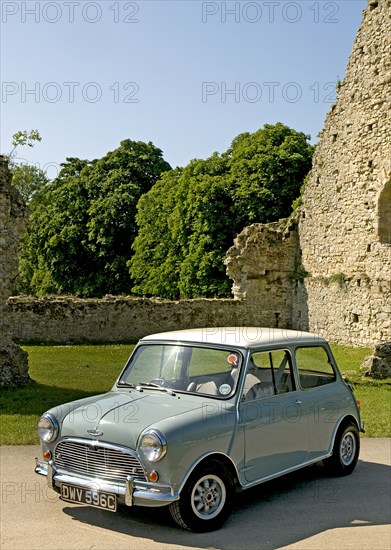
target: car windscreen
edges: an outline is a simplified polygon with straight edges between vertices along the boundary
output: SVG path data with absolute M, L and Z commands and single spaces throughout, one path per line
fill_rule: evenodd
M 235 392 L 242 360 L 240 352 L 230 349 L 218 349 L 186 345 L 164 344 L 145 344 L 136 348 L 119 381 L 118 386 L 129 386 L 144 387 L 154 389 L 168 389 L 177 391 L 214 396 L 218 398 L 228 398 Z

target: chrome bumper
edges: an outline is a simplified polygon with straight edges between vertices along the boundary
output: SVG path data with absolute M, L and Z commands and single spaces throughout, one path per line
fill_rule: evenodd
M 52 461 L 49 462 L 36 458 L 35 472 L 40 475 L 47 476 L 47 485 L 55 490 L 60 488 L 61 483 L 90 489 L 99 492 L 106 492 L 116 494 L 120 503 L 130 506 L 136 505 L 154 507 L 167 505 L 179 499 L 179 495 L 171 486 L 135 480 L 130 476 L 126 479 L 125 483 L 117 483 L 99 479 L 92 479 L 81 478 L 56 471 L 55 467 Z

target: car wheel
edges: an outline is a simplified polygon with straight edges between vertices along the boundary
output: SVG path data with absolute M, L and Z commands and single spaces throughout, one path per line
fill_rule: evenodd
M 220 462 L 214 461 L 198 468 L 192 473 L 181 492 L 180 499 L 170 504 L 170 512 L 174 520 L 182 527 L 191 531 L 198 532 L 206 532 L 215 530 L 220 528 L 229 516 L 233 505 L 234 485 L 232 477 L 227 469 Z
M 357 463 L 360 449 L 360 442 L 358 430 L 355 424 L 351 423 L 338 431 L 334 444 L 333 453 L 331 457 L 323 461 L 325 467 L 331 475 L 339 476 L 348 475 L 353 471 Z

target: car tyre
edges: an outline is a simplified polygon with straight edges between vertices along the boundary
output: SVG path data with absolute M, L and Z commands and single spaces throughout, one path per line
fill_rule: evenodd
M 224 523 L 229 516 L 232 510 L 234 497 L 234 483 L 231 474 L 224 465 L 216 461 L 211 461 L 195 470 L 190 476 L 181 492 L 179 500 L 170 504 L 170 511 L 171 515 L 178 525 L 186 529 L 195 532 L 207 532 L 219 529 Z
M 322 461 L 324 466 L 329 474 L 335 476 L 344 476 L 350 474 L 354 469 L 358 460 L 360 448 L 360 442 L 359 433 L 356 425 L 350 422 L 349 424 L 339 429 L 335 439 L 332 456 Z

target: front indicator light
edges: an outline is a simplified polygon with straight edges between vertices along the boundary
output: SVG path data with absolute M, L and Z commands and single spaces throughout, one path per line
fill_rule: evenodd
M 151 471 L 148 476 L 150 481 L 153 482 L 157 482 L 159 478 L 159 475 L 157 471 Z
M 50 461 L 52 457 L 52 453 L 49 451 L 45 451 L 43 454 L 44 459 L 48 461 Z

